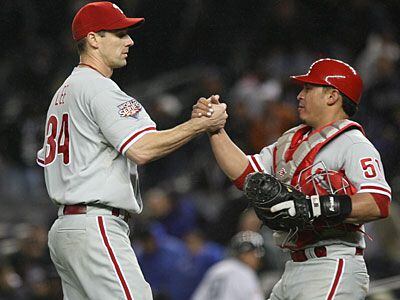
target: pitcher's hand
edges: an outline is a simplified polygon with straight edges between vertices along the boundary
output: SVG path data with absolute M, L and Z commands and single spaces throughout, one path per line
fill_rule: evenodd
M 191 113 L 191 118 L 198 118 L 203 116 L 210 117 L 211 117 L 214 112 L 213 104 L 220 104 L 219 99 L 219 95 L 212 95 L 211 97 L 207 98 L 207 99 L 203 97 L 199 99 L 195 105 L 193 105 L 192 114 Z

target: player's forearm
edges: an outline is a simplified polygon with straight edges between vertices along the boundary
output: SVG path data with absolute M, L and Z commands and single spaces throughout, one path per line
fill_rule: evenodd
M 245 154 L 234 143 L 227 134 L 224 129 L 220 129 L 218 133 L 210 134 L 210 141 L 213 152 L 218 164 L 225 174 L 232 180 L 238 178 L 243 172 L 246 168 L 248 164 L 248 160 Z
M 381 218 L 381 213 L 374 199 L 371 194 L 367 193 L 359 193 L 351 196 L 352 205 L 352 209 L 350 215 L 346 218 L 345 222 L 350 223 L 361 224 L 375 220 Z
M 144 164 L 162 157 L 172 152 L 185 144 L 198 135 L 205 131 L 204 125 L 202 127 L 200 119 L 192 119 L 171 129 L 148 133 L 135 143 L 127 150 L 126 154 L 129 159 L 140 165 Z

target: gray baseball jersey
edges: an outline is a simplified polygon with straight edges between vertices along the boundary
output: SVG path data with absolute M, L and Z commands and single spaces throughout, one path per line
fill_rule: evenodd
M 328 170 L 339 171 L 344 172 L 347 178 L 358 193 L 376 193 L 391 197 L 391 190 L 384 177 L 384 172 L 379 153 L 367 138 L 358 129 L 353 129 L 343 133 L 337 137 L 333 142 L 329 143 L 319 151 L 315 158 L 312 168 L 313 175 L 318 168 L 324 167 Z M 275 143 L 264 148 L 259 154 L 248 156 L 251 165 L 254 170 L 271 174 L 275 174 L 274 169 L 274 149 L 277 143 Z M 354 232 L 348 232 L 345 236 L 341 236 L 340 239 L 331 238 L 320 241 L 311 246 L 340 243 L 365 248 L 365 243 L 363 235 L 359 230 Z M 282 241 L 286 239 L 287 235 L 279 232 L 274 234 L 277 244 L 282 245 Z M 288 246 L 295 246 L 289 243 Z
M 317 233 L 309 232 L 302 232 L 290 233 L 279 231 L 274 232 L 274 237 L 276 244 L 282 247 L 292 249 L 305 249 L 304 254 L 307 259 L 303 261 L 287 261 L 283 276 L 275 286 L 269 299 L 273 300 L 284 299 L 288 300 L 295 299 L 301 300 L 320 299 L 364 299 L 367 293 L 369 280 L 367 271 L 363 257 L 357 254 L 357 249 L 365 249 L 364 228 L 351 224 L 344 224 L 346 230 L 338 231 L 328 227 Z M 255 171 L 271 173 L 286 183 L 290 183 L 300 189 L 312 185 L 306 194 L 321 190 L 318 186 L 331 186 L 326 181 L 326 177 L 340 178 L 339 187 L 343 187 L 343 191 L 339 192 L 380 194 L 391 199 L 391 190 L 385 179 L 384 172 L 379 153 L 367 138 L 361 133 L 360 129 L 351 129 L 342 132 L 316 152 L 314 160 L 311 159 L 306 168 L 293 173 L 293 167 L 289 166 L 291 158 L 301 160 L 308 153 L 312 153 L 314 149 L 312 141 L 316 135 L 305 134 L 293 142 L 295 136 L 285 144 L 283 139 L 272 145 L 265 147 L 259 154 L 248 156 L 251 166 Z M 316 256 L 315 246 L 324 246 L 326 253 L 324 257 Z M 341 126 L 354 125 L 345 120 L 337 123 Z M 278 148 L 280 141 L 285 147 L 285 152 Z M 320 138 L 316 138 L 317 142 L 326 138 L 326 132 Z M 305 150 L 301 151 L 293 150 L 302 148 L 303 142 Z M 301 163 L 296 168 L 301 169 Z M 334 128 L 327 128 L 328 132 Z
M 255 271 L 248 266 L 237 259 L 231 258 L 218 263 L 211 267 L 207 272 L 192 297 L 192 300 L 260 300 L 265 299 L 262 292 L 260 284 Z
M 156 126 L 140 103 L 123 92 L 114 81 L 103 76 L 94 69 L 76 67 L 53 97 L 48 111 L 45 131 L 46 135 L 43 147 L 38 153 L 38 163 L 44 167 L 46 184 L 50 198 L 57 204 L 72 204 L 83 203 L 102 204 L 113 207 L 120 208 L 133 212 L 141 212 L 142 206 L 138 186 L 137 166 L 131 162 L 123 155 L 132 144 L 146 134 L 156 130 Z
M 59 207 L 59 217 L 54 223 L 49 233 L 49 246 L 51 258 L 60 276 L 65 299 L 119 299 L 152 300 L 151 288 L 144 278 L 130 243 L 128 224 L 114 213 L 116 207 L 137 214 L 143 209 L 139 191 L 137 167 L 124 156 L 128 148 L 146 134 L 156 130 L 155 124 L 138 101 L 124 93 L 112 80 L 103 76 L 95 70 L 87 67 L 76 67 L 53 97 L 48 111 L 45 130 L 45 139 L 43 147 L 38 153 L 38 163 L 44 167 L 46 185 L 50 197 Z M 86 203 L 85 211 L 74 214 L 66 213 L 63 206 Z

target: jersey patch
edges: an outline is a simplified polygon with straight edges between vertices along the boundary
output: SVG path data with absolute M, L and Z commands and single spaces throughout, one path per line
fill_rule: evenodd
M 119 105 L 118 104 L 119 111 L 120 112 L 118 112 L 121 117 L 134 117 L 142 110 L 142 106 L 141 105 L 138 101 L 133 98 L 131 99 L 133 100 L 127 101 L 125 102 Z

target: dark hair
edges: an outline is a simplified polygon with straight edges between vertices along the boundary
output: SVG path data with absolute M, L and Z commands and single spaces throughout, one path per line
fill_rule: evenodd
M 86 38 L 83 38 L 76 42 L 77 51 L 79 55 L 83 54 L 86 50 Z M 102 30 L 103 31 L 98 31 L 97 34 L 98 34 L 102 37 L 104 37 L 106 31 Z
M 342 98 L 342 107 L 345 113 L 350 117 L 352 117 L 358 110 L 358 105 L 348 97 L 341 92 L 339 91 L 340 94 Z M 334 87 L 330 86 L 322 86 L 326 89 L 335 89 Z
M 79 55 L 83 54 L 85 52 L 86 48 L 86 38 L 81 38 L 83 39 L 78 40 L 76 44 L 77 51 Z
M 345 95 L 341 93 L 342 99 L 342 106 L 345 113 L 350 117 L 352 117 L 358 110 L 358 105 L 353 101 Z

